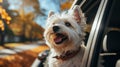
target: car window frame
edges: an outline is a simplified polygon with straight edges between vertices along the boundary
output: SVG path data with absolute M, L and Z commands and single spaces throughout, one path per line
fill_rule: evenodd
M 87 44 L 85 53 L 83 59 L 81 67 L 97 67 L 98 56 L 99 56 L 101 44 L 102 44 L 102 40 L 103 36 L 105 33 L 106 28 L 108 24 L 108 22 L 105 22 L 108 20 L 105 20 L 108 15 L 109 11 L 109 8 L 106 7 L 109 7 L 108 4 L 109 6 L 112 0 L 111 1 L 109 0 L 101 0 L 101 3 L 100 4 L 94 20 L 93 23 L 90 33 Z

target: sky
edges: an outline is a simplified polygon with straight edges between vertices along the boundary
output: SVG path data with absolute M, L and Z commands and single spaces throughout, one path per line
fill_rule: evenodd
M 40 6 L 42 10 L 42 12 L 46 15 L 44 16 L 38 16 L 36 20 L 36 22 L 42 26 L 44 29 L 45 27 L 47 16 L 50 10 L 52 10 L 56 13 L 59 13 L 60 11 L 60 4 L 59 0 L 39 0 Z

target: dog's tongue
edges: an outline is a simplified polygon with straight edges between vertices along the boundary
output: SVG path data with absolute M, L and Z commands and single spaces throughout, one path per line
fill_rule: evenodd
M 60 43 L 62 41 L 62 37 L 58 36 L 60 37 L 57 37 L 54 39 L 55 43 Z

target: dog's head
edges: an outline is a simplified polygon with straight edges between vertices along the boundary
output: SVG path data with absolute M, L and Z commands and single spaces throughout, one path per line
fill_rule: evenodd
M 50 48 L 61 47 L 63 48 L 69 46 L 73 46 L 81 42 L 84 38 L 84 29 L 86 24 L 86 20 L 83 13 L 82 13 L 81 9 L 77 6 L 76 5 L 73 9 L 68 11 L 68 13 L 64 14 L 66 13 L 62 14 L 53 14 L 55 13 L 51 11 L 48 16 L 47 23 L 44 34 L 45 39 L 47 44 Z

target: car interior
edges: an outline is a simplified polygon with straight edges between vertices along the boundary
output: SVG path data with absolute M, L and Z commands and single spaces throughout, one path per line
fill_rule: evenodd
M 113 1 L 111 0 L 110 7 L 108 4 L 108 7 L 109 9 L 106 8 L 109 13 L 108 14 L 108 18 L 106 20 L 108 23 L 107 28 L 106 26 L 105 32 L 103 37 L 103 41 L 102 41 L 103 43 L 101 44 L 101 48 L 99 56 L 98 63 L 97 67 L 120 67 L 120 18 L 119 20 L 120 15 L 119 10 L 120 12 L 120 0 L 115 0 Z M 92 25 L 92 23 L 94 19 L 98 8 L 101 0 L 95 0 L 97 1 L 91 0 L 86 0 L 85 4 L 82 6 L 82 10 L 83 10 L 87 18 L 88 31 L 87 29 L 86 34 L 85 44 L 87 42 L 89 35 L 91 29 L 90 29 Z
M 107 20 L 108 20 L 108 26 L 105 33 L 103 40 L 103 43 L 101 48 L 101 52 L 99 58 L 99 63 L 98 67 L 120 67 L 120 62 L 118 62 L 120 58 L 120 18 L 119 20 L 120 15 L 119 10 L 120 12 L 120 3 L 119 5 L 120 1 L 118 0 L 114 0 L 111 5 L 112 5 L 110 11 L 109 16 Z

